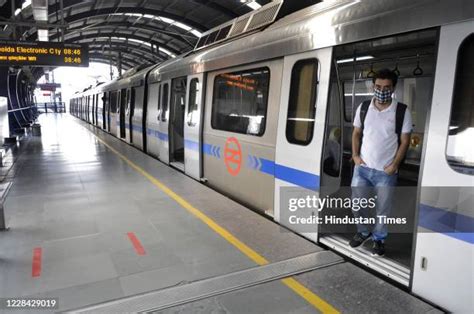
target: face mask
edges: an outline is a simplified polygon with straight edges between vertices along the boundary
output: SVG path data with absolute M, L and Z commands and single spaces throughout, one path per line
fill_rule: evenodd
M 392 90 L 384 90 L 383 91 L 376 89 L 374 89 L 374 96 L 379 103 L 386 103 L 390 101 L 391 101 Z

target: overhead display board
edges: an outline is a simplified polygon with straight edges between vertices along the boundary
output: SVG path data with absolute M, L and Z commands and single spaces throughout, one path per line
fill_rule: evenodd
M 37 84 L 37 88 L 38 87 L 43 91 L 56 91 L 57 88 L 61 88 L 61 84 L 57 83 L 46 83 L 42 84 Z
M 87 45 L 81 44 L 71 44 L 47 42 L 26 42 L 4 41 L 0 40 L 0 66 L 78 66 L 87 67 L 89 62 L 88 49 Z

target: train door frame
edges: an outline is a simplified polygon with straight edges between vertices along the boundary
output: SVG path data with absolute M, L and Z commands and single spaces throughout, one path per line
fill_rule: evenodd
M 185 173 L 196 180 L 200 180 L 202 176 L 202 132 L 204 105 L 206 75 L 203 73 L 191 75 L 187 78 L 186 96 L 185 117 L 184 132 L 184 144 L 185 148 L 184 157 L 184 165 Z M 195 98 L 193 106 L 197 106 L 190 112 L 191 100 L 191 89 L 196 79 L 196 91 L 194 91 Z
M 170 165 L 184 172 L 185 155 L 184 157 L 185 149 L 184 133 L 185 125 L 186 102 L 187 94 L 187 77 L 185 76 L 173 78 L 171 82 L 169 112 L 168 132 L 169 146 L 169 157 Z M 182 100 L 182 104 L 177 104 L 178 97 Z M 182 161 L 181 156 L 177 155 L 181 150 L 182 145 Z M 178 94 L 177 90 L 179 87 L 180 89 Z M 182 86 L 183 82 L 186 86 Z M 179 114 L 179 116 L 175 116 L 175 114 Z M 181 86 L 177 86 L 179 83 Z M 180 146 L 177 149 L 176 146 Z
M 99 95 L 98 93 L 94 95 L 96 102 L 95 119 L 96 123 L 94 124 L 98 126 L 100 125 L 99 122 Z M 101 114 L 102 116 L 102 113 Z
M 109 114 L 109 131 L 110 133 L 118 138 L 120 138 L 120 122 L 119 113 L 120 107 L 119 109 L 120 103 L 120 91 L 118 90 L 113 90 L 109 91 L 109 107 L 110 105 Z
M 108 126 L 108 120 L 109 102 L 107 96 L 107 92 L 102 92 L 101 94 L 103 106 L 102 117 L 103 121 L 101 126 L 103 130 L 107 130 Z
M 412 262 L 411 288 L 414 293 L 456 313 L 466 313 L 473 310 L 472 259 L 474 252 L 472 232 L 472 224 L 469 230 L 464 230 L 473 219 L 472 198 L 473 174 L 455 170 L 448 160 L 448 148 L 451 143 L 448 134 L 452 129 L 451 122 L 458 84 L 459 59 L 462 45 L 474 36 L 474 20 L 442 26 L 440 30 L 437 61 L 437 69 L 435 73 L 432 103 L 428 136 L 424 139 L 430 145 L 425 145 L 425 155 L 420 178 L 422 190 L 419 196 L 419 207 L 417 226 L 417 234 Z M 463 146 L 469 144 L 467 141 L 463 141 Z M 461 93 L 464 98 L 469 96 Z
M 118 93 L 118 105 L 119 123 L 117 126 L 118 128 L 117 137 L 123 140 L 127 139 L 126 138 L 126 110 L 127 94 L 126 89 L 120 89 Z
M 293 71 L 300 62 L 316 62 L 316 87 L 312 92 L 316 94 L 311 97 L 311 104 L 314 100 L 314 116 L 312 128 L 309 141 L 303 144 L 290 143 L 287 137 L 287 122 L 291 120 L 298 121 L 297 117 L 289 119 L 290 96 L 292 84 L 283 84 L 281 92 L 275 160 L 275 191 L 274 212 L 276 221 L 292 230 L 313 241 L 318 241 L 317 225 L 311 226 L 311 232 L 298 230 L 298 226 L 291 225 L 289 209 L 280 208 L 284 197 L 281 192 L 283 188 L 288 191 L 294 188 L 313 192 L 319 188 L 320 157 L 322 149 L 327 99 L 328 95 L 332 53 L 332 46 L 300 54 L 286 56 L 284 60 L 282 81 L 292 82 Z M 301 214 L 301 216 L 317 216 L 317 210 L 310 209 L 310 213 Z M 303 209 L 299 209 L 300 214 Z
M 125 141 L 130 144 L 134 143 L 133 142 L 133 120 L 132 120 L 134 112 L 134 101 L 135 91 L 134 87 L 130 87 L 126 89 L 126 97 L 125 118 Z
M 88 122 L 91 124 L 93 124 L 93 105 L 94 107 L 93 100 L 94 102 L 92 95 L 89 94 L 88 97 Z
M 87 98 L 87 121 L 88 123 L 92 123 L 92 116 L 91 109 L 92 111 L 91 106 L 92 108 L 91 99 L 91 95 L 88 95 Z
M 417 94 L 419 99 L 425 99 L 425 104 L 427 112 L 423 115 L 422 109 L 416 108 L 419 110 L 417 120 L 412 120 L 415 126 L 419 121 L 423 130 L 418 131 L 423 133 L 421 143 L 422 151 L 419 151 L 419 170 L 410 170 L 417 175 L 410 177 L 417 182 L 408 185 L 411 188 L 406 189 L 407 185 L 402 182 L 407 180 L 402 175 L 405 169 L 401 167 L 398 187 L 402 188 L 393 192 L 404 196 L 399 198 L 394 197 L 394 204 L 412 204 L 415 210 L 409 213 L 413 217 L 405 216 L 408 221 L 407 228 L 413 227 L 413 229 L 401 231 L 402 228 L 398 228 L 394 235 L 406 233 L 402 238 L 388 238 L 388 240 L 393 239 L 406 239 L 401 241 L 406 251 L 401 250 L 397 251 L 399 255 L 408 254 L 404 264 L 394 256 L 374 257 L 362 246 L 355 248 L 351 248 L 348 243 L 350 239 L 344 239 L 338 235 L 336 231 L 326 232 L 321 231 L 319 238 L 319 242 L 341 253 L 391 279 L 405 286 L 409 287 L 411 278 L 413 275 L 413 266 L 411 265 L 414 257 L 414 245 L 417 234 L 414 221 L 418 215 L 419 205 L 418 199 L 421 188 L 422 171 L 421 170 L 424 164 L 427 136 L 430 123 L 430 108 L 433 97 L 433 81 L 434 75 L 418 76 L 423 79 L 431 78 L 431 84 L 427 84 L 426 94 L 421 93 Z M 433 73 L 436 73 L 436 61 L 437 45 L 439 38 L 439 31 L 435 28 L 423 29 L 408 33 L 394 34 L 382 39 L 371 39 L 347 44 L 340 47 L 355 45 L 353 49 L 363 56 L 372 54 L 372 51 L 360 51 L 355 48 L 358 43 L 362 45 L 372 41 L 382 41 L 388 38 L 397 38 L 396 42 L 400 45 L 402 42 L 399 37 L 405 36 L 409 38 L 414 35 L 420 34 L 425 41 L 416 42 L 416 47 L 408 44 L 408 47 L 398 48 L 398 54 L 404 55 L 403 53 L 406 49 L 411 50 L 416 50 L 424 48 L 424 52 L 432 52 L 433 58 L 431 62 L 424 61 L 425 71 L 432 66 Z M 321 168 L 321 197 L 334 193 L 344 192 L 343 189 L 350 187 L 350 181 L 342 183 L 344 165 L 349 159 L 340 155 L 339 176 L 339 186 L 334 190 L 335 186 L 331 186 L 331 178 L 325 170 L 325 166 L 322 161 Z M 339 85 L 340 81 L 339 74 L 335 69 L 337 64 L 337 60 L 333 60 L 332 75 L 337 77 L 338 83 L 337 87 L 339 99 L 338 104 L 342 130 L 341 141 L 341 153 L 343 154 L 345 145 L 344 138 L 346 138 L 344 129 L 345 123 L 344 117 L 346 108 L 340 94 L 344 94 L 345 88 Z M 376 52 L 381 61 L 377 61 L 377 57 L 370 61 L 370 71 L 372 71 L 373 62 L 385 63 L 388 62 L 384 56 L 384 53 L 379 45 Z M 329 123 L 327 123 L 324 135 L 324 142 L 323 155 L 327 153 L 326 148 L 327 142 L 331 136 L 329 128 Z M 402 80 L 411 80 L 419 77 L 414 74 L 404 75 L 406 76 L 399 76 L 399 83 L 397 86 L 397 90 L 404 87 L 400 82 Z M 400 60 L 398 57 L 392 60 L 397 70 L 400 64 L 400 69 L 403 73 L 407 73 L 402 69 L 403 63 L 398 64 Z M 393 215 L 401 214 L 400 208 L 411 208 L 407 206 L 403 207 L 398 206 L 391 211 Z M 330 104 L 328 103 L 326 120 L 329 121 L 332 108 Z M 417 63 L 416 58 L 418 58 L 418 66 L 420 65 L 419 58 L 415 56 L 410 67 L 410 72 Z M 339 47 L 335 47 L 333 52 L 334 58 L 345 58 L 345 56 L 338 56 L 337 53 Z M 355 109 L 359 106 L 360 101 L 354 104 L 353 100 L 353 107 L 352 116 L 356 113 Z M 390 48 L 386 48 L 389 54 L 395 54 L 394 50 Z M 404 241 L 408 241 L 411 238 L 411 247 L 406 246 Z M 352 78 L 353 82 L 357 82 L 355 69 Z M 352 122 L 354 117 L 351 117 L 349 123 L 351 127 L 350 132 L 352 132 Z M 353 166 L 351 166 L 349 179 L 352 178 L 353 170 Z M 352 89 L 353 98 L 356 92 L 355 84 Z M 409 109 L 416 103 L 407 102 Z M 403 165 L 413 167 L 413 165 L 407 165 L 408 159 Z M 360 55 L 353 55 L 356 60 Z M 427 40 L 427 33 L 431 33 L 429 38 Z M 405 60 L 409 59 L 405 52 Z M 371 82 L 371 78 L 363 78 Z M 348 139 L 352 134 L 346 134 Z M 351 237 L 356 232 L 354 227 L 354 233 L 350 234 Z M 410 94 L 415 94 L 413 89 Z M 387 46 L 391 42 L 387 40 Z M 367 70 L 367 74 L 371 73 Z
M 166 164 L 169 164 L 169 117 L 171 94 L 170 90 L 171 88 L 171 79 L 161 82 L 160 86 L 161 92 L 161 98 L 160 102 L 161 106 L 160 113 L 160 120 L 158 124 L 158 136 L 160 140 L 159 143 L 159 159 Z
M 93 114 L 94 125 L 98 125 L 98 101 L 97 94 L 93 94 L 94 103 L 94 107 Z
M 88 97 L 86 96 L 84 96 L 83 101 L 83 120 L 86 122 L 88 122 Z
M 97 115 L 98 107 L 98 103 L 97 99 L 96 94 L 94 94 L 92 95 L 93 101 L 93 125 L 97 125 L 98 124 Z
M 90 121 L 92 125 L 95 125 L 95 111 L 96 105 L 95 100 L 95 96 L 96 95 L 93 94 L 89 95 L 91 101 L 89 102 L 91 103 L 90 110 Z
M 92 113 L 93 117 L 92 116 L 93 121 L 93 125 L 96 126 L 98 122 L 97 118 L 98 104 L 95 92 L 93 95 L 92 93 L 93 103 L 93 109 Z
M 95 94 L 91 94 L 92 104 L 91 117 L 92 125 L 94 125 L 95 127 L 96 123 L 95 114 L 97 106 Z

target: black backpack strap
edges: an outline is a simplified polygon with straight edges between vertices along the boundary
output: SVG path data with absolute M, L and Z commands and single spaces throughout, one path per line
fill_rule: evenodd
M 361 126 L 362 132 L 363 132 L 365 124 L 365 121 L 368 110 L 371 103 L 371 100 L 367 100 L 363 102 L 362 103 L 360 106 L 360 116 Z M 362 135 L 360 139 L 360 147 L 362 147 L 363 135 Z
M 371 103 L 371 100 L 367 100 L 363 102 L 362 101 L 360 113 L 361 128 L 362 130 L 364 129 L 366 114 L 367 116 L 368 109 Z
M 396 112 L 396 133 L 398 138 L 398 142 L 399 146 L 401 142 L 401 137 L 404 120 L 406 109 L 407 111 L 407 105 L 404 104 L 399 102 L 397 105 Z

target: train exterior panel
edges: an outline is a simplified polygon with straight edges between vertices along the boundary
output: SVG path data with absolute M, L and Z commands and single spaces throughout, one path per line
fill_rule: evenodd
M 171 99 L 170 91 L 171 87 L 171 80 L 164 80 L 161 84 L 161 91 L 160 102 L 161 106 L 158 126 L 159 148 L 159 158 L 164 164 L 169 164 L 170 160 L 169 139 L 169 106 Z
M 109 97 L 110 101 L 109 118 L 109 124 L 108 129 L 111 134 L 117 137 L 119 137 L 119 122 L 118 107 L 119 95 L 118 97 L 119 92 L 117 91 L 111 91 Z
M 132 115 L 131 120 L 132 138 L 133 147 L 134 146 L 143 151 L 145 147 L 144 142 L 145 137 L 143 131 L 143 123 L 145 114 L 144 107 L 145 90 L 145 86 L 140 86 L 133 89 L 134 100 Z
M 159 150 L 160 140 L 158 134 L 158 127 L 160 115 L 159 103 L 160 93 L 160 87 L 159 83 L 155 83 L 148 85 L 148 92 L 146 108 L 147 109 L 146 122 L 147 153 L 157 158 L 159 157 Z
M 202 131 L 205 97 L 206 82 L 207 76 L 201 72 L 201 74 L 189 75 L 187 81 L 187 92 L 185 113 L 184 136 L 184 144 L 185 148 L 184 155 L 184 159 L 185 173 L 199 181 L 203 176 L 203 149 L 203 136 Z
M 275 159 L 275 152 L 277 125 L 277 118 L 279 110 L 282 68 L 282 59 L 269 62 L 260 63 L 209 73 L 207 83 L 207 94 L 203 135 L 204 147 L 203 151 L 204 175 L 210 185 L 230 195 L 260 211 L 273 216 L 274 179 L 272 165 Z

